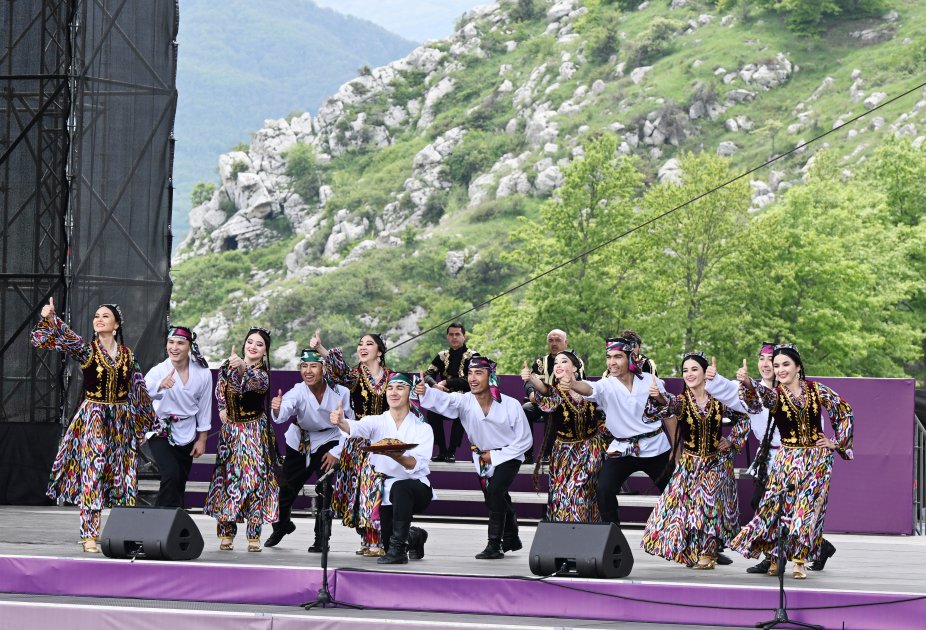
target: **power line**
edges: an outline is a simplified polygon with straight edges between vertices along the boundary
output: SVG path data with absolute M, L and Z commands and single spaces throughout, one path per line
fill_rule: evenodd
M 893 103 L 926 86 L 926 81 L 879 104 L 870 110 L 861 113 L 839 126 L 824 132 L 805 142 L 801 143 L 784 153 L 776 156 L 742 173 L 723 183 L 680 204 L 564 261 L 500 293 L 417 334 L 390 347 L 386 351 L 390 351 L 442 327 L 459 320 L 463 316 L 479 309 L 502 297 L 506 296 L 535 281 L 559 270 L 582 258 L 666 217 L 687 206 L 794 153 L 799 151 L 829 135 L 840 130 L 874 112 Z

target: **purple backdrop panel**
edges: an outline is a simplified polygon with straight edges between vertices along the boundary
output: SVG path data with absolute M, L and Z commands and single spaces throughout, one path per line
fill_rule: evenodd
M 527 616 L 537 616 L 744 627 L 773 618 L 778 599 L 777 588 L 763 588 L 700 586 L 608 580 L 547 580 L 408 574 L 390 574 L 388 579 L 378 572 L 358 572 L 342 569 L 338 573 L 337 599 L 374 608 Z M 904 627 L 920 627 L 926 610 L 926 600 L 883 593 L 854 593 L 792 589 L 787 593 L 791 619 L 824 625 L 829 628 L 888 630 Z M 872 604 L 911 600 L 887 605 Z M 851 608 L 831 608 L 840 606 L 855 606 Z
M 48 604 L 29 602 L 0 602 L 0 616 L 3 628 L 66 628 L 70 630 L 98 630 L 112 628 L 131 628 L 135 630 L 162 630 L 167 627 L 182 628 L 195 628 L 199 630 L 226 630 L 230 628 L 245 630 L 270 630 L 275 627 L 275 621 L 271 616 L 240 613 L 159 609 L 122 608 L 110 606 L 100 606 Z
M 302 568 L 243 566 L 180 562 L 131 561 L 110 559 L 78 559 L 19 556 L 0 556 L 0 592 L 77 596 L 112 597 L 219 602 L 294 605 L 313 599 L 321 584 L 321 569 Z

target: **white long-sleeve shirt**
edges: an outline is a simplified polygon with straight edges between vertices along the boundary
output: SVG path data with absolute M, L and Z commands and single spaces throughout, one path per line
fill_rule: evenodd
M 608 453 L 627 453 L 634 445 L 626 439 L 653 432 L 659 426 L 644 422 L 644 413 L 649 394 L 650 386 L 654 379 L 660 392 L 665 392 L 664 382 L 649 373 L 643 373 L 641 378 L 633 377 L 631 390 L 615 377 L 608 376 L 596 381 L 587 381 L 593 391 L 586 399 L 596 403 L 604 411 L 606 427 L 615 438 L 608 446 Z M 669 441 L 664 431 L 655 436 L 638 441 L 639 457 L 654 457 L 671 450 Z
M 763 407 L 759 413 L 752 414 L 748 412 L 739 397 L 739 383 L 717 374 L 714 379 L 705 381 L 705 391 L 732 410 L 748 414 L 750 421 L 751 430 L 760 442 L 764 439 L 769 420 L 768 408 Z M 774 452 L 781 446 L 779 430 L 775 427 L 771 442 L 771 456 L 774 457 Z
M 189 364 L 188 379 L 186 385 L 182 382 L 178 374 L 174 374 L 174 385 L 170 388 L 158 390 L 160 384 L 173 368 L 170 359 L 166 359 L 150 369 L 145 376 L 145 383 L 156 414 L 161 419 L 172 415 L 181 419 L 171 425 L 170 440 L 181 447 L 195 441 L 198 432 L 208 432 L 211 427 L 212 393 L 212 375 L 210 370 L 203 367 L 191 360 Z
M 426 391 L 420 402 L 422 407 L 449 418 L 459 418 L 471 443 L 482 451 L 490 453 L 491 466 L 497 466 L 511 460 L 523 461 L 525 452 L 531 448 L 533 441 L 529 423 L 519 401 L 505 395 L 501 395 L 501 403 L 493 399 L 488 414 L 484 413 L 480 404 L 473 393 L 448 393 L 426 386 Z
M 405 443 L 418 445 L 403 453 L 414 458 L 416 464 L 408 470 L 395 460 L 388 456 L 374 453 L 370 454 L 370 461 L 375 471 L 386 476 L 384 484 L 383 505 L 392 505 L 389 497 L 392 485 L 398 480 L 407 479 L 416 479 L 429 486 L 429 465 L 433 447 L 433 432 L 430 426 L 410 411 L 398 427 L 389 410 L 382 414 L 366 416 L 360 420 L 347 419 L 350 426 L 349 436 L 369 439 L 373 443 L 388 438 L 398 439 Z
M 345 417 L 350 419 L 355 418 L 350 403 L 350 393 L 348 389 L 337 384 L 334 389 L 327 386 L 320 402 L 304 382 L 300 382 L 283 395 L 279 412 L 272 412 L 273 422 L 280 424 L 285 423 L 295 416 L 297 422 L 287 429 L 285 436 L 286 445 L 298 451 L 304 432 L 308 433 L 312 454 L 322 445 L 333 440 L 340 441 L 341 431 L 330 423 L 330 414 L 341 404 Z M 327 452 L 336 458 L 340 455 L 342 446 L 340 443 Z

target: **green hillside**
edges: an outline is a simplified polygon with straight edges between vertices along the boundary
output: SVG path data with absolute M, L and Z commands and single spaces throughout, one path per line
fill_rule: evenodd
M 285 366 L 319 326 L 327 344 L 352 344 L 363 331 L 382 332 L 393 345 L 496 294 L 503 289 L 672 208 L 922 82 L 926 65 L 926 8 L 911 0 L 895 0 L 872 16 L 841 14 L 799 26 L 764 2 L 715 3 L 680 0 L 633 2 L 519 0 L 464 16 L 455 35 L 388 67 L 363 73 L 332 96 L 315 117 L 277 121 L 245 151 L 222 156 L 222 187 L 209 203 L 193 211 L 196 224 L 175 268 L 174 320 L 200 325 L 207 349 L 218 354 L 254 320 L 270 325 L 287 346 L 274 360 Z M 497 356 L 508 370 L 542 349 L 546 329 L 563 326 L 597 371 L 602 337 L 630 326 L 644 335 L 647 352 L 671 374 L 682 350 L 696 347 L 717 355 L 722 369 L 732 369 L 766 336 L 798 341 L 819 374 L 923 374 L 923 228 L 926 102 L 922 89 L 774 164 L 463 319 L 475 330 L 473 345 Z M 394 362 L 406 367 L 420 366 L 442 342 L 436 332 L 399 348 Z

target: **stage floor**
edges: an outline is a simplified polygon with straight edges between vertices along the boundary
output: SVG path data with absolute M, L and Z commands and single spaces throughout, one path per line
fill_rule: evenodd
M 730 553 L 734 564 L 711 571 L 696 571 L 644 554 L 638 548 L 642 529 L 629 527 L 624 531 L 635 557 L 632 574 L 625 579 L 537 578 L 530 574 L 527 557 L 536 527 L 523 526 L 520 534 L 526 548 L 497 561 L 479 561 L 472 557 L 485 546 L 485 522 L 421 521 L 429 533 L 425 559 L 398 566 L 377 565 L 374 559 L 356 556 L 360 537 L 338 523 L 334 528 L 329 568 L 332 596 L 368 608 L 358 612 L 335 608 L 305 613 L 297 605 L 314 598 L 321 584 L 320 555 L 305 552 L 312 540 L 314 519 L 296 518 L 297 529 L 276 548 L 248 554 L 243 536 L 238 535 L 235 552 L 218 552 L 213 519 L 200 514 L 192 515 L 207 544 L 200 559 L 188 562 L 128 561 L 83 553 L 77 543 L 78 516 L 75 508 L 0 507 L 0 618 L 16 619 L 15 627 L 123 628 L 127 625 L 161 630 L 165 625 L 206 629 L 258 628 L 281 630 L 300 628 L 365 628 L 397 624 L 449 629 L 478 627 L 653 628 L 747 627 L 772 617 L 778 600 L 777 579 L 744 573 L 755 562 Z M 785 579 L 791 618 L 818 623 L 827 628 L 882 630 L 920 626 L 926 612 L 926 537 L 830 535 L 838 551 L 823 573 L 810 573 L 807 580 Z
M 786 577 L 786 588 L 802 588 L 926 594 L 926 537 L 908 536 L 870 536 L 827 534 L 838 550 L 822 573 L 809 573 L 808 579 L 800 581 Z M 488 576 L 530 576 L 527 558 L 535 529 L 532 525 L 520 527 L 524 548 L 497 561 L 476 560 L 473 556 L 485 546 L 486 528 L 484 523 L 438 522 L 419 522 L 429 533 L 425 559 L 405 565 L 390 566 L 378 565 L 375 560 L 355 555 L 360 539 L 355 532 L 336 523 L 333 528 L 329 569 L 363 569 L 450 575 Z M 77 543 L 78 518 L 76 509 L 71 507 L 30 507 L 0 506 L 0 555 L 87 558 Z M 320 567 L 320 555 L 305 552 L 313 539 L 314 518 L 295 518 L 297 530 L 275 548 L 265 549 L 259 554 L 246 552 L 242 526 L 233 552 L 218 552 L 214 519 L 195 513 L 193 518 L 205 538 L 205 550 L 197 563 L 291 567 Z M 638 548 L 642 529 L 627 527 L 624 533 L 634 552 L 633 573 L 623 582 L 683 582 L 687 584 L 763 587 L 775 588 L 775 579 L 766 576 L 746 574 L 745 569 L 756 562 L 730 552 L 734 564 L 711 571 L 695 571 L 644 553 Z M 264 539 L 271 529 L 266 525 Z

